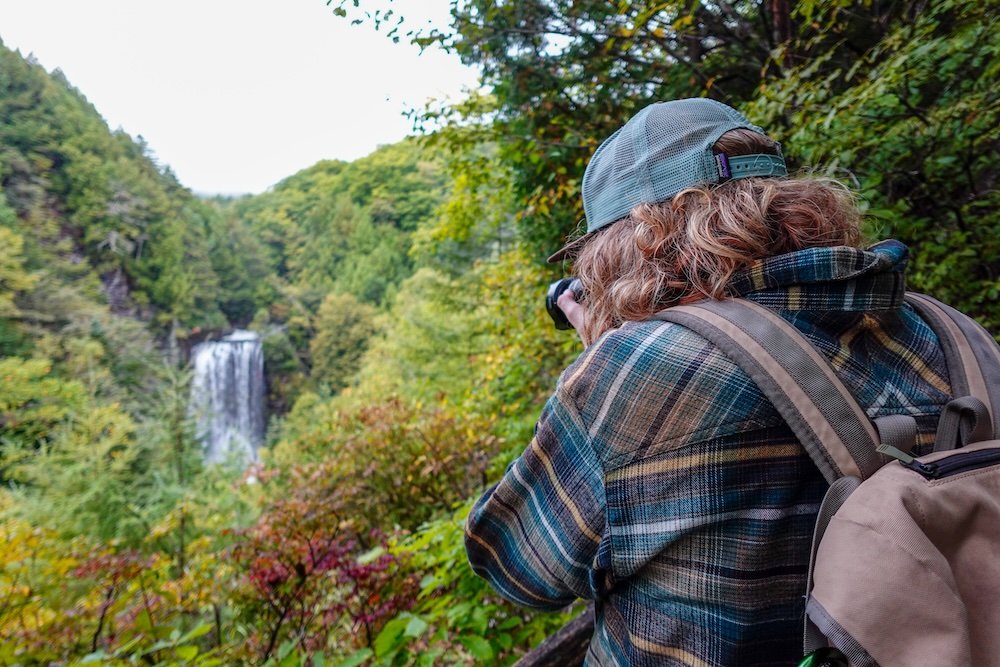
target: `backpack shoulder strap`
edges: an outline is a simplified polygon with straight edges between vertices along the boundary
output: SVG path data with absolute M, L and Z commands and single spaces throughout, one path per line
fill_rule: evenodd
M 882 459 L 876 451 L 879 441 L 875 427 L 825 359 L 798 330 L 772 311 L 745 299 L 730 299 L 723 301 L 704 301 L 694 304 L 670 308 L 653 315 L 655 319 L 677 323 L 694 331 L 716 345 L 748 374 L 783 417 L 829 483 L 846 475 L 865 479 L 882 466 Z
M 954 397 L 959 398 L 971 396 L 980 400 L 985 405 L 991 420 L 994 438 L 1000 439 L 1000 361 L 1000 347 L 990 334 L 972 318 L 941 302 L 926 295 L 911 292 L 906 294 L 906 300 L 927 323 L 939 338 L 944 354 Z

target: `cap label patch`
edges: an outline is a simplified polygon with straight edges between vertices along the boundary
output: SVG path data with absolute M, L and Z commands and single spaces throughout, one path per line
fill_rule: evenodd
M 719 176 L 721 180 L 725 180 L 731 178 L 731 172 L 729 162 L 727 156 L 721 153 L 715 155 L 716 165 Z

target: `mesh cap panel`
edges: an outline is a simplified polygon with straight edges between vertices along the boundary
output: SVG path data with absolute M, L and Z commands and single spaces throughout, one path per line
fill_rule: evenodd
M 734 158 L 741 161 L 736 169 L 729 170 L 729 160 L 720 166 L 711 148 L 722 135 L 733 129 L 744 128 L 763 134 L 761 128 L 753 125 L 739 112 L 719 102 L 705 98 L 692 98 L 652 104 L 641 111 L 600 145 L 587 167 L 582 181 L 582 193 L 588 235 L 624 217 L 638 204 L 664 202 L 686 188 L 737 178 L 788 175 L 781 156 L 759 155 Z M 558 261 L 579 246 L 580 238 L 550 257 L 549 261 Z

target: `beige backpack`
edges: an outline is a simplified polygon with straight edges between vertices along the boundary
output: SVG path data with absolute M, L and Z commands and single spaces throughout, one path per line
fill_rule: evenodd
M 995 430 L 1000 411 L 1000 348 L 988 333 L 968 317 L 930 297 L 910 293 L 906 299 L 940 337 L 955 397 L 942 412 L 933 453 L 915 459 L 909 453 L 915 444 L 916 424 L 912 417 L 899 415 L 870 421 L 825 360 L 794 327 L 773 312 L 746 300 L 710 301 L 665 310 L 655 317 L 681 324 L 713 342 L 748 373 L 782 415 L 831 485 L 821 507 L 816 527 L 806 609 L 803 666 L 838 665 L 898 667 L 1000 667 L 1000 434 Z

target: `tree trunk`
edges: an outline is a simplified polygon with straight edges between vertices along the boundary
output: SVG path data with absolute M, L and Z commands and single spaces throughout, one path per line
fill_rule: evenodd
M 775 46 L 786 44 L 790 50 L 790 43 L 792 35 L 789 0 L 770 0 L 770 9 L 772 24 L 772 33 Z M 785 51 L 790 56 L 790 51 Z

